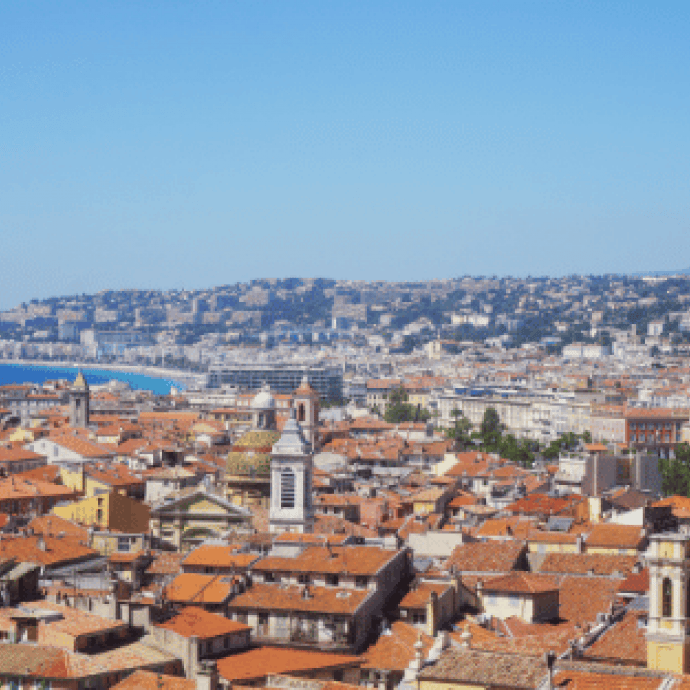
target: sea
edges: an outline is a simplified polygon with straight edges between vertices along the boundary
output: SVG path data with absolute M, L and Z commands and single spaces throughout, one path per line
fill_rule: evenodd
M 33 365 L 14 363 L 0 363 L 0 385 L 28 383 L 41 384 L 48 380 L 65 379 L 72 381 L 76 378 L 79 368 L 67 366 Z M 90 385 L 107 383 L 112 380 L 122 381 L 128 383 L 132 389 L 147 390 L 159 395 L 168 395 L 173 386 L 179 390 L 186 388 L 183 384 L 168 379 L 116 370 L 82 368 L 81 371 Z

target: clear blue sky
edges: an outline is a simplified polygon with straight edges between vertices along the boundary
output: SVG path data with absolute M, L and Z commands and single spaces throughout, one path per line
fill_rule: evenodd
M 362 279 L 417 280 L 471 274 L 550 275 L 680 269 L 690 265 L 690 2 L 671 2 L 392 0 L 91 2 L 3 0 L 0 11 L 0 309 L 34 298 L 113 288 L 199 288 L 262 277 L 311 276 Z

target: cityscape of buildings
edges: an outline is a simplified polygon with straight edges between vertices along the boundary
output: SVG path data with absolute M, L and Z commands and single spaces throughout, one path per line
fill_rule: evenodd
M 690 276 L 467 279 L 420 284 L 351 283 L 320 280 L 267 281 L 189 293 L 122 292 L 32 302 L 1 314 L 0 356 L 6 361 L 177 369 L 188 385 L 159 396 L 116 381 L 95 385 L 81 371 L 75 379 L 0 385 L 0 679 L 11 688 L 222 690 L 247 686 L 291 690 L 522 688 L 690 688 L 690 381 Z

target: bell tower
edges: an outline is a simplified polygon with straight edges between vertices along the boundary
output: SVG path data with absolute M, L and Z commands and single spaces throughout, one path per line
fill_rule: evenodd
M 71 427 L 87 428 L 89 424 L 89 420 L 90 412 L 89 408 L 90 404 L 90 396 L 89 387 L 87 381 L 80 370 L 69 393 L 69 401 L 70 423 Z
M 649 614 L 647 634 L 647 668 L 677 673 L 687 673 L 690 668 L 690 645 L 689 628 L 690 624 L 689 593 L 690 567 L 690 535 L 675 533 L 663 533 L 650 536 L 650 545 L 647 553 L 650 577 L 649 604 Z
M 304 437 L 293 406 L 290 411 L 290 416 L 283 429 L 281 437 L 272 448 L 269 523 L 269 532 L 296 532 L 303 533 L 313 531 L 314 514 L 312 500 L 312 452 L 311 447 Z
M 306 375 L 302 379 L 300 386 L 293 392 L 293 406 L 296 412 L 296 418 L 302 429 L 307 440 L 311 445 L 313 450 L 317 450 L 319 446 L 318 439 L 319 403 L 319 394 L 311 386 Z

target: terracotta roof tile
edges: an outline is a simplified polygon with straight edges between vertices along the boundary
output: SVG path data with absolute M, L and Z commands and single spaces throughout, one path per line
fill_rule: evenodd
M 190 552 L 182 561 L 182 566 L 198 566 L 209 567 L 232 568 L 240 570 L 245 570 L 259 558 L 256 554 L 244 553 L 233 553 L 237 547 L 232 545 L 228 546 L 220 545 L 202 545 Z
M 271 610 L 304 611 L 326 613 L 354 614 L 368 597 L 372 596 L 372 591 L 365 590 L 310 586 L 281 586 L 273 584 L 255 584 L 247 591 L 236 596 L 229 604 L 230 610 L 250 610 L 254 609 Z
M 522 689 L 534 689 L 542 682 L 546 674 L 546 666 L 542 657 L 488 652 L 471 649 L 449 649 L 444 651 L 441 657 L 436 663 L 426 667 L 419 673 L 419 679 L 457 684 L 463 683 L 488 687 L 508 687 Z
M 609 612 L 615 600 L 618 585 L 618 581 L 605 578 L 566 576 L 561 581 L 559 587 L 559 614 L 562 619 L 581 624 L 590 624 L 596 622 L 597 614 Z
M 504 592 L 526 594 L 532 594 L 557 591 L 558 587 L 558 582 L 556 578 L 546 575 L 524 572 L 511 572 L 504 576 L 489 579 L 483 582 L 483 590 L 490 592 Z
M 646 536 L 643 530 L 639 527 L 632 525 L 620 525 L 608 523 L 601 523 L 593 526 L 586 540 L 586 547 L 642 549 L 646 541 Z
M 359 657 L 302 650 L 260 647 L 223 658 L 218 660 L 217 665 L 220 676 L 234 685 L 236 681 L 261 679 L 270 674 L 275 674 L 305 672 L 353 667 L 359 667 L 362 662 Z
M 165 599 L 172 602 L 202 604 L 219 604 L 224 602 L 232 595 L 232 585 L 231 578 L 220 575 L 188 574 L 183 573 L 177 576 L 164 590 Z
M 638 625 L 638 616 L 632 612 L 627 612 L 623 619 L 612 626 L 588 648 L 583 653 L 584 659 L 603 661 L 611 663 L 624 663 L 642 666 L 646 666 L 647 660 L 647 652 L 646 629 Z
M 196 681 L 175 676 L 165 675 L 143 670 L 137 670 L 125 679 L 110 688 L 113 690 L 197 690 Z
M 538 569 L 541 573 L 579 574 L 584 575 L 590 572 L 595 575 L 613 576 L 617 572 L 621 577 L 632 570 L 638 560 L 637 556 L 633 556 L 601 554 L 548 553 Z
M 515 541 L 489 541 L 463 544 L 455 548 L 443 567 L 449 569 L 454 567 L 458 572 L 506 572 L 514 569 L 520 559 L 526 552 L 526 548 L 523 543 Z
M 434 638 L 422 633 L 413 626 L 401 621 L 395 621 L 388 630 L 382 633 L 374 644 L 370 646 L 362 656 L 363 661 L 362 668 L 367 669 L 394 671 L 404 671 L 415 657 L 415 645 L 420 638 L 423 645 L 423 652 L 425 657 L 431 647 Z
M 308 572 L 321 573 L 348 573 L 352 575 L 374 575 L 387 563 L 393 558 L 397 556 L 397 552 L 368 546 L 350 546 L 325 548 L 316 546 L 308 548 L 297 557 L 282 557 L 270 556 L 255 563 L 253 567 L 254 571 Z
M 250 630 L 250 626 L 229 619 L 225 617 L 194 606 L 185 607 L 182 611 L 166 622 L 157 624 L 157 627 L 173 631 L 184 637 L 190 637 L 195 636 L 201 639 L 207 639 Z

